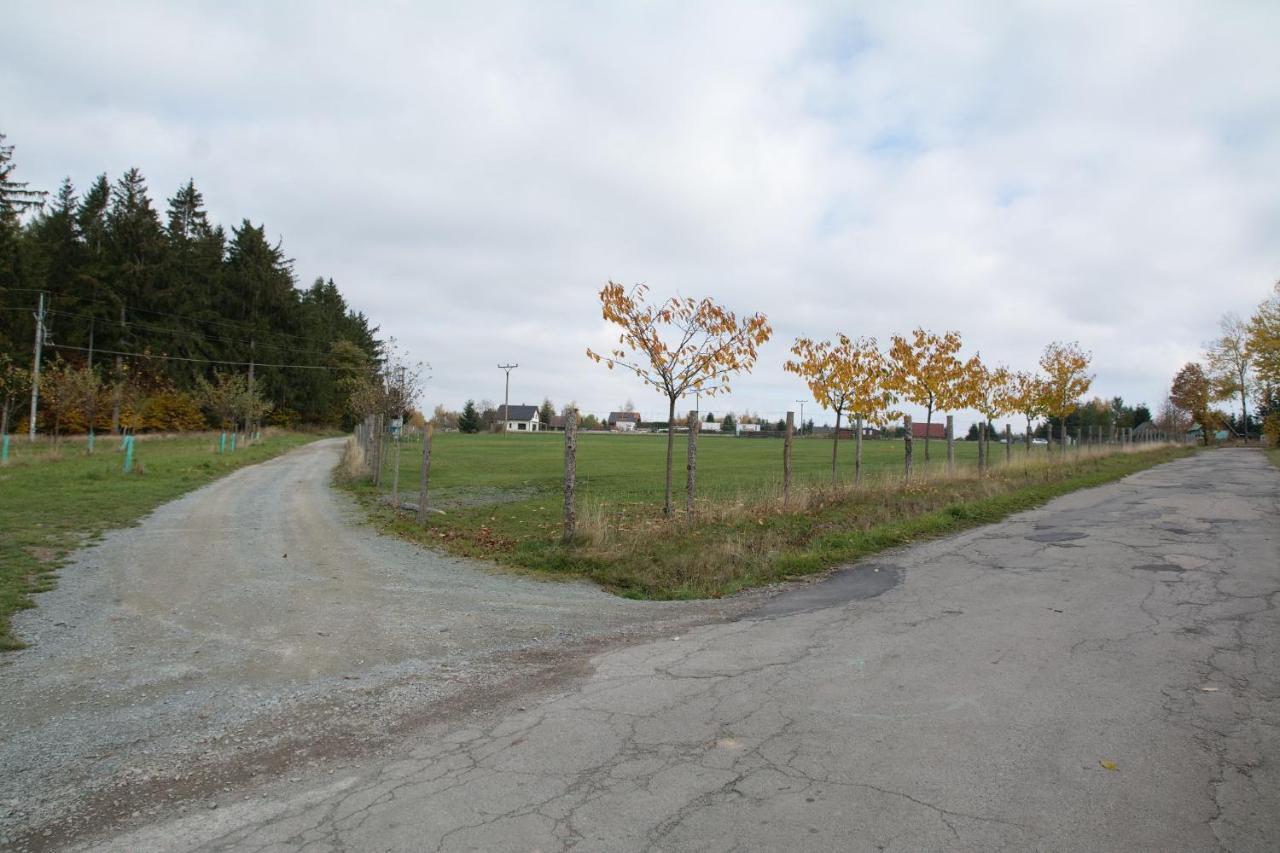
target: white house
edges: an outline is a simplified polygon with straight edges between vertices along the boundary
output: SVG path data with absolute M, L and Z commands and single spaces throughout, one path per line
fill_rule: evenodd
M 534 432 L 539 431 L 541 427 L 538 407 L 530 405 L 511 405 L 508 410 L 506 406 L 499 406 L 498 412 L 499 416 L 498 421 L 506 431 L 519 431 Z
M 640 414 L 636 412 L 610 412 L 607 421 L 610 429 L 618 431 L 634 431 L 638 426 L 640 422 Z

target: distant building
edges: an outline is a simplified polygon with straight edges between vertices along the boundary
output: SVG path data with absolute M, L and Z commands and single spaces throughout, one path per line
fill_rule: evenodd
M 641 420 L 639 412 L 610 412 L 607 419 L 607 422 L 610 429 L 618 431 L 634 431 L 639 425 Z
M 946 439 L 946 434 L 945 425 L 940 423 L 919 423 L 912 421 L 912 435 L 913 439 Z
M 498 422 L 505 431 L 521 431 L 532 432 L 539 431 L 541 427 L 539 410 L 537 406 L 527 405 L 513 405 L 508 408 L 504 406 L 498 406 Z
M 741 434 L 744 433 L 756 433 L 761 431 L 761 425 L 757 423 L 739 423 L 737 426 L 737 433 Z

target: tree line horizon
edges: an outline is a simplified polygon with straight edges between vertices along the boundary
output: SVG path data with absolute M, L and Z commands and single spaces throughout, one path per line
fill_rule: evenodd
M 211 220 L 193 179 L 181 184 L 158 212 L 141 171 L 132 167 L 113 181 L 101 173 L 81 193 L 68 177 L 51 196 L 13 179 L 13 148 L 0 137 L 0 423 L 6 431 L 26 417 L 37 315 L 43 303 L 44 331 L 41 394 L 49 404 L 38 411 L 40 430 L 133 429 L 182 430 L 261 418 L 280 425 L 347 425 L 353 418 L 348 405 L 351 384 L 375 371 L 386 354 L 377 329 L 364 314 L 350 307 L 332 278 L 319 277 L 303 288 L 280 241 L 270 241 L 265 226 L 246 218 L 228 229 Z

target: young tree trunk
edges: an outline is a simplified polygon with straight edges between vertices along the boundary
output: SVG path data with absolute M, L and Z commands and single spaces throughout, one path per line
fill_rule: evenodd
M 954 415 L 947 415 L 946 424 L 947 460 L 947 472 L 950 477 L 954 472 Z
M 1031 419 L 1028 417 L 1025 435 L 1025 448 L 1027 456 L 1029 457 L 1032 445 L 1032 434 Z
M 864 421 L 860 414 L 856 419 L 854 479 L 855 486 L 860 485 L 862 468 L 863 450 L 863 431 Z
M 933 409 L 933 405 L 931 402 L 927 407 L 926 430 L 926 435 L 924 443 L 925 455 L 924 453 L 926 464 L 930 459 L 930 438 L 929 434 L 931 427 L 931 420 Z
M 978 428 L 978 470 L 980 475 L 985 473 L 986 465 L 987 443 L 987 426 L 985 421 L 979 423 Z
M 697 410 L 689 412 L 688 429 L 687 470 L 687 505 L 686 510 L 689 521 L 692 522 L 694 518 L 696 491 L 697 438 L 700 427 Z
M 1011 463 L 1012 455 L 1012 440 L 1011 425 L 1006 422 L 1005 429 L 1005 437 L 1006 463 L 1007 465 Z
M 1247 444 L 1249 439 L 1247 405 L 1245 386 L 1242 381 L 1240 384 L 1240 392 L 1242 407 L 1242 419 L 1241 423 L 1244 443 Z
M 909 481 L 912 471 L 913 441 L 911 426 L 912 424 L 911 416 L 904 416 L 904 479 Z
M 665 518 L 671 518 L 673 514 L 672 485 L 673 452 L 674 446 L 674 417 L 676 398 L 672 396 L 669 400 L 668 436 L 666 459 L 664 503 L 664 514 Z
M 568 408 L 565 413 L 564 502 L 564 523 L 562 537 L 562 542 L 567 545 L 572 541 L 576 526 L 576 506 L 575 501 L 576 479 L 577 408 Z
M 838 479 L 837 456 L 842 409 L 837 408 L 836 413 L 835 430 L 833 438 L 833 448 L 831 468 L 832 476 L 832 484 L 835 485 Z

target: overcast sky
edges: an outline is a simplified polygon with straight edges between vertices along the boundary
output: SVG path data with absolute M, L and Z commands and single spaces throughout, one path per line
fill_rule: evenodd
M 666 411 L 658 396 L 586 359 L 584 349 L 609 345 L 596 293 L 607 280 L 648 283 L 658 295 L 711 296 L 742 313 L 765 311 L 775 329 L 755 371 L 702 410 L 750 409 L 777 417 L 808 391 L 781 368 L 794 336 L 871 335 L 882 340 L 916 326 L 961 331 L 968 352 L 1017 368 L 1031 367 L 1049 340 L 1078 340 L 1094 353 L 1095 392 L 1157 405 L 1173 372 L 1213 334 L 1222 311 L 1250 312 L 1280 274 L 1280 4 L 1219 2 L 1071 3 L 435 3 L 7 4 L 0 67 L 0 128 L 16 147 L 17 177 L 52 190 L 64 175 L 84 187 L 97 173 L 142 168 L 158 204 L 192 176 L 215 218 L 230 226 L 246 216 L 284 240 L 301 282 L 332 275 L 352 304 L 433 368 L 424 405 L 502 398 L 501 362 L 516 362 L 511 402 L 572 401 L 601 414 L 631 398 L 646 415 Z

